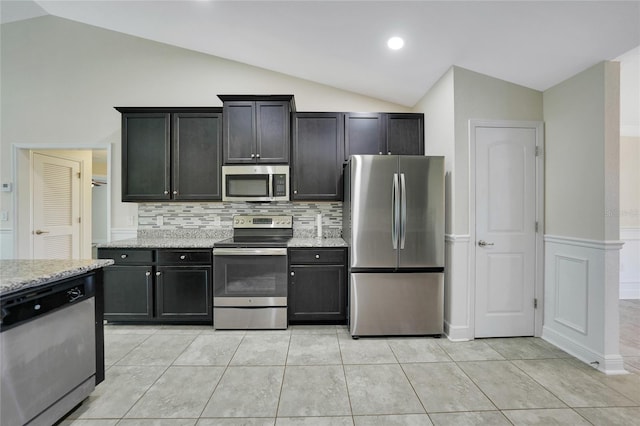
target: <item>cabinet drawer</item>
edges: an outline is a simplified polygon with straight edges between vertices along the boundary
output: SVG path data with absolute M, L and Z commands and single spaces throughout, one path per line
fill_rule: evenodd
M 335 249 L 315 248 L 313 249 L 290 249 L 289 255 L 290 257 L 290 264 L 343 264 L 345 261 L 345 249 Z
M 163 265 L 178 265 L 201 264 L 210 265 L 212 262 L 212 250 L 181 250 L 178 249 L 174 250 L 158 250 L 158 264 Z
M 146 249 L 99 249 L 98 253 L 98 257 L 102 259 L 113 259 L 116 264 L 149 264 L 154 262 L 154 250 Z

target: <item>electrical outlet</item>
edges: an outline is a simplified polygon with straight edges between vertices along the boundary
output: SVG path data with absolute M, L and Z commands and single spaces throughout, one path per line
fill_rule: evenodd
M 159 215 L 157 216 L 156 217 L 156 222 L 157 226 L 163 226 L 163 221 L 164 223 L 163 216 Z
M 0 221 L 8 221 L 8 211 L 0 211 Z

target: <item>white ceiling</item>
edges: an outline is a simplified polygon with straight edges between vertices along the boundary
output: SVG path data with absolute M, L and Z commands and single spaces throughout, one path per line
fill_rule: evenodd
M 48 14 L 249 64 L 407 106 L 413 106 L 452 64 L 538 90 L 544 90 L 602 60 L 612 60 L 640 44 L 640 1 L 314 1 L 309 0 L 287 1 L 156 0 L 134 1 L 110 0 L 106 1 L 2 0 L 2 23 Z M 393 34 L 405 38 L 405 49 L 390 52 L 385 41 Z

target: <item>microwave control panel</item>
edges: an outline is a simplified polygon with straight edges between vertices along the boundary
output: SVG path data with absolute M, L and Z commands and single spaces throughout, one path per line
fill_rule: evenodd
M 284 174 L 273 174 L 273 197 L 287 196 L 286 189 L 286 184 L 287 176 Z

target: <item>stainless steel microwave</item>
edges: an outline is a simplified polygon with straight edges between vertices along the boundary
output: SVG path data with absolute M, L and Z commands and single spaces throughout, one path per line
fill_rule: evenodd
M 231 166 L 222 166 L 222 201 L 252 201 L 259 202 L 282 201 L 289 201 L 289 165 L 235 165 Z

